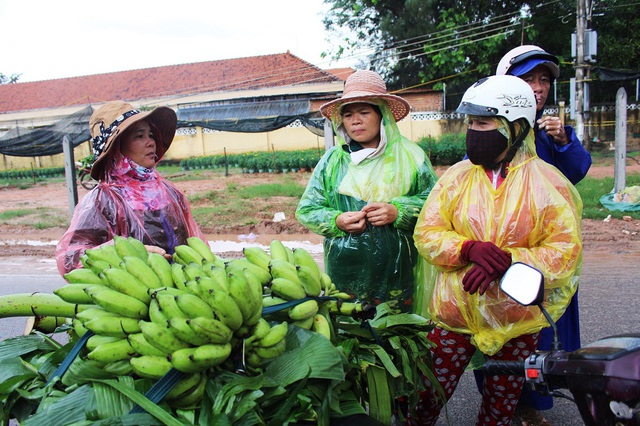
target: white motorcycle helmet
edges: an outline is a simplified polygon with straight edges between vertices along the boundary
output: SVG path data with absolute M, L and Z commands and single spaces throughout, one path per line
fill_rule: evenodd
M 507 75 L 498 75 L 482 78 L 466 90 L 456 112 L 476 116 L 502 116 L 512 123 L 519 119 L 523 119 L 530 127 L 534 126 L 536 111 L 536 100 L 532 89 L 526 82 L 518 77 Z
M 559 78 L 560 71 L 558 66 L 559 62 L 558 58 L 539 47 L 534 45 L 522 45 L 511 50 L 503 56 L 498 65 L 496 71 L 496 75 L 503 75 L 508 74 L 518 76 L 525 74 L 537 66 L 541 64 L 545 66 L 549 69 L 551 76 L 555 79 Z

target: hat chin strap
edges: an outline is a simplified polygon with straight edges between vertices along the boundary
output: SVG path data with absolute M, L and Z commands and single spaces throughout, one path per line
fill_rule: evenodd
M 525 138 L 531 128 L 530 124 L 526 120 L 522 120 L 523 124 L 521 128 L 514 141 L 501 162 L 500 169 L 501 177 L 504 178 L 506 177 L 506 164 L 512 161 L 515 154 Z M 508 121 L 508 123 L 511 135 L 515 135 L 516 131 L 515 126 L 513 122 Z

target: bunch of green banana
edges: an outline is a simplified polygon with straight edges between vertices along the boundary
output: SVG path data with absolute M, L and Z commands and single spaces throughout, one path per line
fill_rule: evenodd
M 261 318 L 256 325 L 252 328 L 251 333 L 244 341 L 244 348 L 245 364 L 253 368 L 260 368 L 266 360 L 274 358 L 284 353 L 286 349 L 286 336 L 288 329 L 288 324 L 285 320 L 272 327 L 265 319 Z

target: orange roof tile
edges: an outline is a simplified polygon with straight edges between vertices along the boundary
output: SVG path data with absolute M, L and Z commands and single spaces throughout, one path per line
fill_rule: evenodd
M 271 87 L 337 82 L 339 78 L 289 53 L 287 53 L 167 66 L 41 81 L 0 85 L 0 113 L 45 109 L 104 102 L 114 100 L 137 101 L 148 99 L 223 91 L 249 90 Z

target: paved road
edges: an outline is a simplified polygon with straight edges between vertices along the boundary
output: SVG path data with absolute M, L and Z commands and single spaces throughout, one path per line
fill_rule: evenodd
M 580 287 L 581 337 L 584 344 L 606 336 L 626 332 L 640 332 L 640 300 L 637 296 L 637 262 L 639 258 L 637 253 L 620 252 L 622 253 L 585 253 L 584 264 Z M 5 258 L 0 260 L 0 294 L 31 292 L 35 291 L 50 292 L 64 281 L 58 276 L 53 261 L 18 258 Z M 474 425 L 480 399 L 471 373 L 466 373 L 448 406 L 451 425 L 459 426 Z M 567 401 L 557 399 L 554 408 L 544 412 L 545 416 L 553 425 L 578 426 L 583 424 L 574 405 Z M 0 318 L 0 339 L 22 334 L 25 326 L 25 318 Z M 444 414 L 437 425 L 447 425 Z

